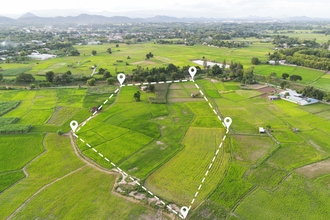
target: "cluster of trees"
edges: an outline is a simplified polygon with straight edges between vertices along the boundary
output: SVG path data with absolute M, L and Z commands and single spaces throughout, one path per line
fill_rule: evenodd
M 330 55 L 329 51 L 322 49 L 316 49 L 296 48 L 292 48 L 288 49 L 283 49 L 275 52 L 269 56 L 269 59 L 274 60 L 285 60 L 289 63 L 316 69 L 325 70 L 330 71 Z
M 46 81 L 52 83 L 68 83 L 73 81 L 73 79 L 71 71 L 69 71 L 71 70 L 67 71 L 63 74 L 56 74 L 52 71 L 50 71 L 46 72 L 45 77 L 46 77 Z
M 285 44 L 289 47 L 294 47 L 298 45 L 301 45 L 308 48 L 318 48 L 322 47 L 322 45 L 316 42 L 316 39 L 308 40 L 309 39 L 300 40 L 299 38 L 295 37 L 295 38 L 284 35 L 275 35 L 277 36 L 273 36 L 273 44 L 277 45 L 278 46 L 282 46 Z
M 328 103 L 330 100 L 330 92 L 327 92 L 327 93 L 323 91 L 317 89 L 311 86 L 307 86 L 301 91 L 300 91 L 304 96 L 317 99 L 319 100 L 323 100 L 324 98 Z
M 186 43 L 182 40 L 166 40 L 160 39 L 155 41 L 157 42 L 155 43 L 160 44 L 184 44 Z
M 186 66 L 180 67 L 173 64 L 170 64 L 166 67 L 162 67 L 144 68 L 140 66 L 137 66 L 137 68 L 132 70 L 132 74 L 128 74 L 125 79 L 129 81 L 140 82 L 154 82 L 165 81 L 170 78 L 173 80 L 182 79 L 189 75 L 188 70 L 191 66 Z M 200 67 L 196 67 L 199 71 L 200 73 L 201 69 Z
M 222 40 L 213 40 L 208 43 L 211 45 L 218 46 L 218 47 L 235 48 L 241 48 L 246 47 L 250 44 L 246 42 L 224 41 Z
M 19 82 L 34 82 L 35 80 L 35 78 L 31 75 L 33 74 L 20 73 L 22 74 L 20 74 L 16 77 L 16 81 Z
M 221 67 L 219 65 L 215 65 L 211 67 L 212 68 L 208 67 L 207 66 L 208 70 L 207 76 L 219 78 L 224 81 L 231 80 L 244 83 L 245 84 L 250 84 L 255 83 L 255 78 L 254 74 L 253 67 L 246 69 L 245 70 L 243 66 L 240 62 L 236 62 L 230 61 L 229 68 L 226 68 L 226 60 L 224 60 Z

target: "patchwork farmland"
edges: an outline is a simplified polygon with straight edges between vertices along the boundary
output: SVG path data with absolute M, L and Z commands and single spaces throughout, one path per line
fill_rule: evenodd
M 235 82 L 225 82 L 204 78 L 189 82 L 170 83 L 166 85 L 155 84 L 155 93 L 142 91 L 138 86 L 124 86 L 119 89 L 118 85 L 90 87 L 78 86 L 73 87 L 26 90 L 0 90 L 0 131 L 5 131 L 0 136 L 0 208 L 0 219 L 60 218 L 165 219 L 181 219 L 157 200 L 154 196 L 179 213 L 182 206 L 190 207 L 187 219 L 276 219 L 291 218 L 326 219 L 329 215 L 328 206 L 330 185 L 328 164 L 330 149 L 328 142 L 330 111 L 329 105 L 322 103 L 306 106 L 300 106 L 281 100 L 269 101 L 263 89 L 248 89 Z M 197 196 L 196 192 L 226 132 L 224 126 L 209 106 L 208 101 L 222 118 L 229 117 L 233 120 L 228 134 Z M 316 71 L 311 75 L 299 68 L 290 69 L 306 75 L 304 83 L 316 83 L 325 76 Z M 79 138 L 73 136 L 70 124 L 74 119 L 81 125 L 76 134 Z M 157 98 L 162 92 L 166 103 L 154 104 L 149 100 Z M 119 172 L 118 167 L 142 185 L 139 186 Z M 47 68 L 58 68 L 50 60 L 40 64 Z M 268 70 L 261 64 L 255 71 L 266 75 Z M 101 105 L 102 109 L 93 116 L 91 108 Z M 142 95 L 137 103 L 132 95 L 138 91 Z M 129 51 L 132 47 L 123 45 L 120 52 Z M 159 50 L 158 45 L 147 45 L 148 49 Z M 267 133 L 259 134 L 259 127 L 267 128 Z M 81 46 L 81 50 L 90 50 L 90 46 Z M 28 71 L 35 73 L 39 71 L 34 67 Z M 188 54 L 192 50 L 184 49 L 183 54 Z M 186 62 L 170 56 L 179 63 Z M 104 157 L 116 164 L 115 168 Z M 161 63 L 163 59 L 159 57 L 157 62 Z M 200 91 L 207 97 L 207 103 Z M 287 71 L 290 67 L 285 67 L 282 71 Z M 190 201 L 196 197 L 192 206 Z

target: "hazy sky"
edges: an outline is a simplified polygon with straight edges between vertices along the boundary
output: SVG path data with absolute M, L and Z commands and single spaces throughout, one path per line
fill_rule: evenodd
M 31 11 L 54 9 L 73 9 L 83 11 L 106 11 L 115 12 L 125 16 L 134 17 L 134 15 L 139 15 L 138 11 L 142 14 L 153 16 L 154 15 L 166 15 L 180 17 L 231 17 L 262 16 L 262 17 L 269 16 L 277 17 L 284 16 L 302 16 L 330 18 L 330 0 L 295 0 L 291 1 L 277 0 L 271 0 L 267 1 L 263 0 L 183 0 L 166 0 L 162 1 L 152 0 L 97 0 L 90 1 L 74 0 L 58 0 L 54 1 L 36 0 L 21 0 L 15 1 L 9 0 L 2 3 L 0 7 L 0 14 L 4 15 L 11 14 L 22 14 Z

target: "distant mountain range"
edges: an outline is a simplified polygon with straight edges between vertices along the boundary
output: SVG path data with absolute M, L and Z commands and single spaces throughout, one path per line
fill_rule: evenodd
M 244 18 L 202 18 L 204 17 L 196 18 L 181 18 L 166 16 L 157 16 L 146 18 L 132 18 L 124 16 L 112 16 L 110 17 L 102 15 L 93 15 L 84 13 L 76 16 L 67 16 L 45 17 L 40 17 L 30 12 L 29 12 L 16 19 L 3 16 L 0 16 L 0 24 L 66 24 L 86 24 L 97 23 L 101 24 L 110 23 L 126 23 L 149 22 L 201 22 L 224 21 L 282 21 L 305 21 L 330 20 L 330 19 L 312 18 L 304 16 L 300 17 L 289 17 L 277 19 L 270 17 L 261 17 L 251 16 Z

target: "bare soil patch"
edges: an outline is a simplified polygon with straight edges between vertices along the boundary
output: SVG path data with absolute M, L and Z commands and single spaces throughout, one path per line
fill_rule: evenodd
M 327 160 L 312 164 L 296 169 L 296 173 L 297 172 L 309 178 L 315 178 L 328 174 L 330 174 L 330 159 L 327 159 Z
M 144 61 L 140 61 L 132 63 L 133 65 L 144 64 L 157 64 L 155 62 L 146 60 Z

